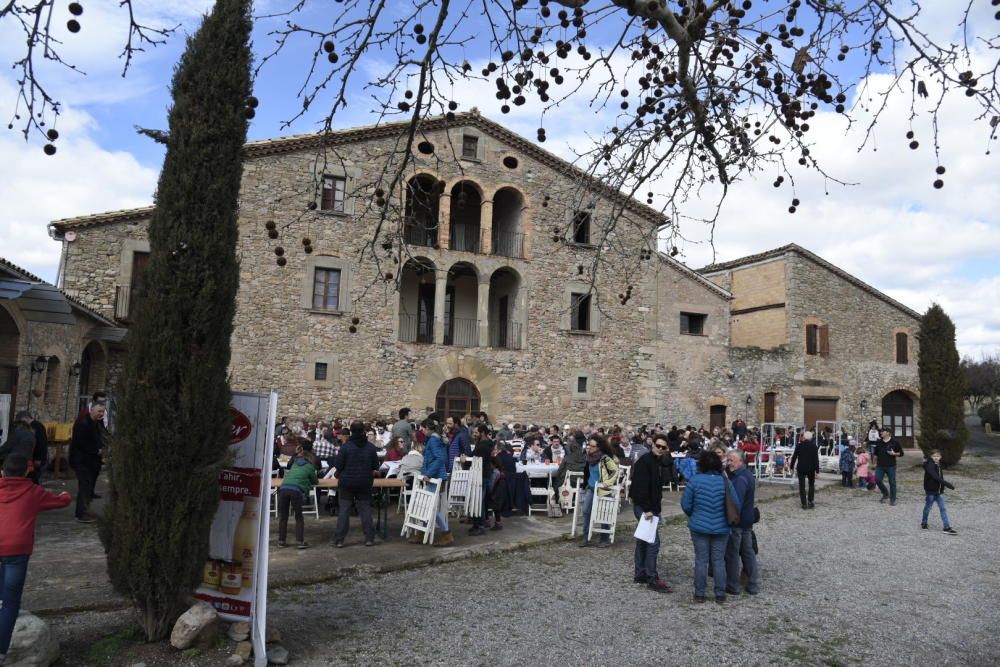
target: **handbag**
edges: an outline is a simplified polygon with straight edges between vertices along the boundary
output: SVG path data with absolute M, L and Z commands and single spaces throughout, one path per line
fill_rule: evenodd
M 753 509 L 753 523 L 755 524 L 759 522 L 760 520 L 760 514 L 759 510 L 760 509 L 755 506 Z
M 727 524 L 730 526 L 737 526 L 740 522 L 740 512 L 734 500 L 730 491 L 729 478 L 723 475 L 725 499 L 725 504 Z

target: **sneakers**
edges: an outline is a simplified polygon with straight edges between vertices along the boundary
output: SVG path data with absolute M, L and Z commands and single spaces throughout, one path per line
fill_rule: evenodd
M 76 517 L 76 520 L 81 523 L 93 523 L 96 521 L 96 517 L 91 514 L 87 513 Z
M 814 502 L 809 502 L 808 504 L 808 508 L 810 509 L 814 509 L 815 507 L 815 506 Z
M 958 535 L 957 531 L 950 527 L 943 529 L 943 532 L 947 535 Z
M 696 603 L 705 603 L 707 598 L 703 595 L 700 596 L 696 594 L 693 597 L 693 601 Z
M 367 547 L 371 547 L 375 545 L 375 542 L 372 540 L 366 540 L 364 544 Z
M 287 542 L 282 540 L 279 540 L 277 543 L 278 546 L 284 548 L 288 546 Z
M 471 536 L 477 536 L 484 535 L 486 531 L 481 527 L 474 527 L 467 532 Z
M 606 541 L 601 541 L 595 546 L 598 548 L 610 548 L 611 546 L 610 542 Z
M 633 582 L 637 584 L 642 584 L 649 583 L 648 577 L 644 575 L 634 575 Z
M 344 548 L 345 545 L 344 542 L 336 542 L 334 545 L 335 548 Z
M 310 546 L 308 543 L 303 541 L 297 544 L 297 548 L 300 550 L 304 550 L 309 548 Z
M 808 507 L 807 505 L 803 503 L 801 506 L 802 509 L 804 510 L 808 509 Z
M 884 504 L 888 498 L 888 496 L 884 495 L 881 497 L 879 502 Z
M 716 597 L 715 598 L 715 602 L 718 604 L 724 604 L 726 601 L 726 596 L 718 596 Z
M 895 506 L 896 504 L 896 500 L 891 500 L 890 502 L 890 506 Z
M 928 524 L 924 523 L 921 523 L 921 529 L 926 530 L 928 530 Z
M 647 588 L 650 590 L 662 593 L 668 593 L 672 592 L 672 588 L 665 582 L 658 578 L 647 583 Z
M 759 594 L 759 591 L 752 590 L 746 587 L 745 592 L 748 595 L 754 596 Z
M 492 527 L 489 529 L 492 531 L 498 531 L 503 529 L 503 524 L 501 523 L 494 523 Z

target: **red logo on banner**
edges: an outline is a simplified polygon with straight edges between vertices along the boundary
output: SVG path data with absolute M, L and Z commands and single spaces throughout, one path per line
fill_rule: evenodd
M 232 425 L 230 437 L 230 445 L 234 445 L 244 441 L 249 437 L 252 431 L 252 424 L 249 418 L 237 409 L 231 407 L 229 408 L 232 419 Z

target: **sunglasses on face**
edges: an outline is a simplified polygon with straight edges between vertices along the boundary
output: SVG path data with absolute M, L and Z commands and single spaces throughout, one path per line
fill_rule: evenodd
M 658 450 L 666 450 L 667 448 L 668 447 L 664 445 L 654 444 L 653 447 L 654 448 Z

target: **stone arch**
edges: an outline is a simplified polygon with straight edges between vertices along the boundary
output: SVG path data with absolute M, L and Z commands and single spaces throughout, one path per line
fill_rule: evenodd
M 920 399 L 920 390 L 906 385 L 894 385 L 882 392 L 879 399 L 880 401 L 885 398 L 890 394 L 894 392 L 899 391 L 909 394 L 913 399 L 918 400 Z
M 467 380 L 478 388 L 481 398 L 480 409 L 491 415 L 505 413 L 508 407 L 502 402 L 503 393 L 499 376 L 477 358 L 459 351 L 453 351 L 431 361 L 417 371 L 409 404 L 424 406 L 435 405 L 438 390 L 444 382 L 451 379 L 460 378 Z
M 489 290 L 487 307 L 489 331 L 488 343 L 490 347 L 505 349 L 522 349 L 524 333 L 527 326 L 526 293 L 524 279 L 517 270 L 509 266 L 502 266 L 493 271 L 489 278 Z
M 471 179 L 463 178 L 452 185 L 448 190 L 450 196 L 449 207 L 449 248 L 456 251 L 479 252 L 482 246 L 482 225 L 484 204 L 484 191 L 481 185 Z
M 405 214 L 404 231 L 406 243 L 424 246 L 436 246 L 439 240 L 441 209 L 441 197 L 443 190 L 443 183 L 437 175 L 421 171 L 411 176 L 406 183 L 404 209 Z
M 403 342 L 430 344 L 434 342 L 435 296 L 437 273 L 437 266 L 431 259 L 423 256 L 414 256 L 405 262 L 400 272 L 399 288 L 397 292 L 397 339 Z
M 87 343 L 82 350 L 80 359 L 79 394 L 90 395 L 96 391 L 105 389 L 107 373 L 107 352 L 103 344 L 95 339 Z

